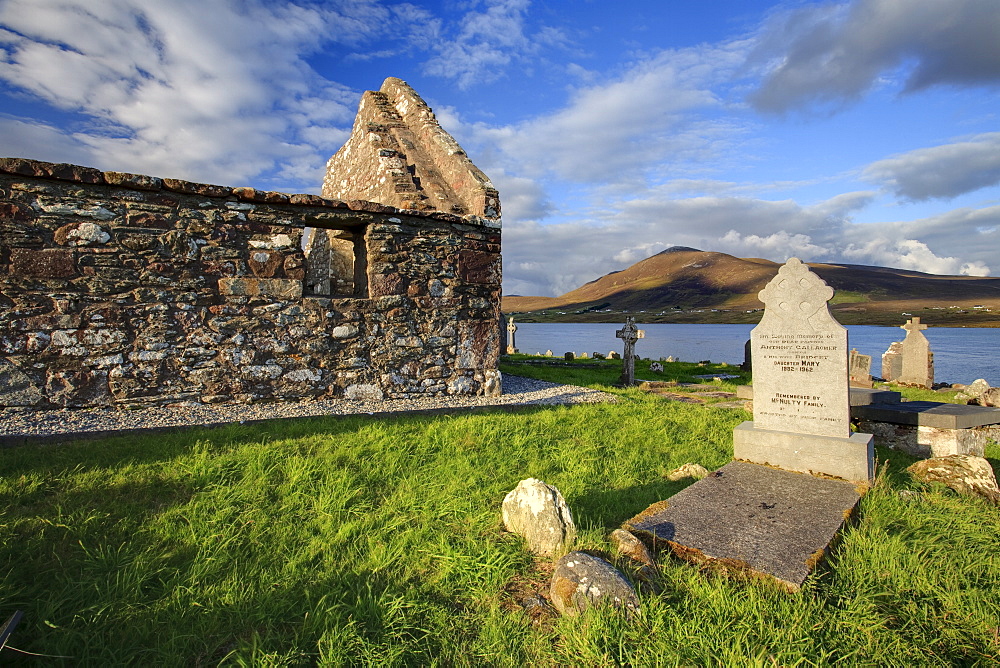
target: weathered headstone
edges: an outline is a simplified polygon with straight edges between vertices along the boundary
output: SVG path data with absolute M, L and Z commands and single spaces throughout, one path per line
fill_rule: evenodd
M 745 342 L 744 349 L 744 360 L 741 366 L 741 371 L 751 371 L 752 367 L 752 349 L 751 340 L 749 339 Z
M 644 337 L 645 331 L 635 327 L 634 317 L 628 316 L 624 327 L 616 332 L 616 337 L 622 339 L 624 343 L 623 364 L 623 368 L 619 383 L 626 387 L 635 386 L 634 365 L 636 357 L 634 350 L 636 341 Z
M 574 361 L 575 359 L 575 353 L 573 352 L 566 352 L 564 355 L 564 360 L 567 361 Z
M 872 378 L 870 374 L 871 362 L 871 356 L 858 353 L 857 349 L 852 349 L 850 353 L 849 364 L 850 373 L 849 380 L 850 387 L 873 388 Z
M 796 258 L 791 258 L 758 295 L 765 305 L 764 317 L 751 333 L 754 388 L 753 421 L 741 424 L 734 431 L 734 458 L 798 472 L 830 475 L 853 481 L 870 481 L 873 476 L 873 451 L 871 434 L 851 434 L 848 377 L 847 330 L 832 318 L 827 303 L 834 290 Z
M 506 351 L 507 354 L 517 354 L 518 350 L 516 347 L 515 334 L 518 328 L 515 323 L 513 316 L 510 315 L 506 329 L 508 336 Z
M 664 370 L 663 364 L 659 362 L 651 362 L 650 367 L 650 371 L 653 372 L 662 373 Z
M 553 357 L 553 353 L 551 349 L 547 349 L 549 350 L 546 350 L 545 355 L 547 357 Z
M 893 342 L 882 356 L 882 364 L 881 377 L 886 381 L 894 381 L 898 379 L 902 372 L 901 342 Z
M 930 388 L 934 383 L 933 357 L 928 340 L 922 332 L 928 326 L 920 323 L 919 317 L 914 317 L 901 327 L 907 332 L 905 339 L 902 341 L 900 349 L 902 360 L 901 374 L 896 379 L 898 383 Z
M 607 358 L 609 359 L 616 360 L 621 359 L 621 354 L 616 351 L 610 351 L 608 354 Z

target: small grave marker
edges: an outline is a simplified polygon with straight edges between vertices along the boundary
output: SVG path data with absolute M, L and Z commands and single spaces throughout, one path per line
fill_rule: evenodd
M 859 353 L 855 348 L 850 351 L 849 366 L 850 370 L 849 383 L 851 387 L 869 388 L 873 387 L 870 371 L 872 359 L 870 355 L 864 355 Z
M 518 349 L 516 348 L 515 335 L 517 328 L 513 316 L 510 315 L 506 329 L 508 335 L 508 339 L 506 351 L 507 354 L 518 354 Z
M 624 343 L 623 364 L 623 369 L 622 374 L 619 380 L 620 384 L 627 387 L 635 385 L 634 368 L 634 364 L 636 356 L 634 351 L 636 340 L 644 338 L 645 334 L 644 330 L 636 328 L 633 316 L 628 316 L 624 327 L 616 332 L 616 337 L 622 339 Z

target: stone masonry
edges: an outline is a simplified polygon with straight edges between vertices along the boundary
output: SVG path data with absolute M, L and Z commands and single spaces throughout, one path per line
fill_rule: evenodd
M 431 210 L 496 219 L 500 218 L 500 203 L 498 193 L 489 180 L 469 159 L 459 144 L 441 127 L 432 111 L 414 90 L 402 80 L 390 77 L 385 80 L 380 91 L 368 91 L 363 95 L 352 133 L 347 142 L 329 161 L 322 196 L 334 199 L 358 199 L 374 201 L 404 209 Z
M 369 201 L 335 199 L 218 186 L 14 158 L 0 159 L 0 405 L 44 408 L 103 406 L 139 407 L 168 404 L 294 400 L 335 397 L 369 399 L 500 392 L 498 326 L 501 276 L 499 207 L 487 218 L 485 207 L 432 211 L 430 206 L 399 208 Z M 302 236 L 336 239 L 339 245 L 312 246 L 307 257 Z M 455 171 L 472 163 L 461 153 Z

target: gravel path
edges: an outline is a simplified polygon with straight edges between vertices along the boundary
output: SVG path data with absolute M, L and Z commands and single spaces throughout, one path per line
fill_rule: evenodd
M 38 411 L 16 408 L 0 409 L 0 445 L 15 445 L 24 443 L 66 440 L 71 436 L 90 437 L 137 430 L 223 424 L 271 419 L 331 415 L 369 414 L 479 407 L 616 402 L 615 395 L 577 386 L 558 384 L 506 374 L 503 379 L 503 395 L 498 397 L 446 397 L 373 401 L 334 400 L 294 403 L 281 403 L 198 405 L 187 407 L 160 407 L 138 410 L 124 410 L 104 408 Z

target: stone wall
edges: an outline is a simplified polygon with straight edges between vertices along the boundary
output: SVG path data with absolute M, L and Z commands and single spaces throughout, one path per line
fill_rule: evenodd
M 500 219 L 500 203 L 498 193 L 485 174 L 474 165 L 459 144 L 441 127 L 432 111 L 418 94 L 402 80 L 389 77 L 378 91 L 368 91 L 363 94 L 351 136 L 345 144 L 329 161 L 322 191 L 324 196 L 337 199 L 358 199 L 375 201 L 409 210 L 434 210 L 464 215 L 469 214 L 491 219 Z
M 367 201 L 344 201 L 202 184 L 19 159 L 0 159 L 0 406 L 71 407 L 114 405 L 126 407 L 203 402 L 402 397 L 447 394 L 492 394 L 501 391 L 497 361 L 501 270 L 499 221 L 479 216 L 400 209 Z M 337 241 L 332 260 L 314 245 L 307 259 L 302 239 L 312 228 Z M 333 274 L 330 281 L 316 279 L 316 265 Z

